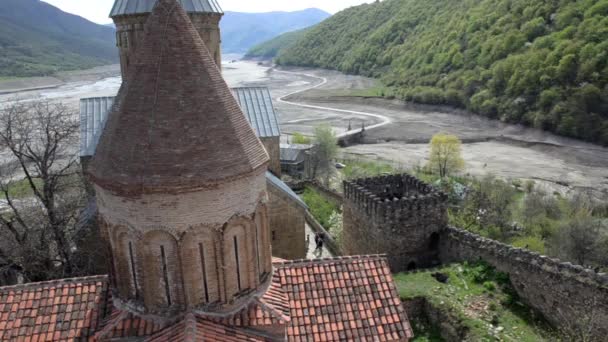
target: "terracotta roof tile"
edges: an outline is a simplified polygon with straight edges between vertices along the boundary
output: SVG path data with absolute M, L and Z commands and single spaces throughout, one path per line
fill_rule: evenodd
M 146 24 L 142 43 L 134 53 L 134 62 L 120 90 L 103 132 L 89 171 L 93 181 L 103 187 L 125 195 L 137 195 L 145 193 L 189 191 L 194 188 L 212 186 L 224 181 L 245 176 L 266 167 L 269 157 L 241 110 L 199 34 L 186 13 L 176 0 L 159 0 Z
M 43 340 L 47 341 L 76 340 L 86 339 L 96 331 L 100 321 L 105 314 L 108 291 L 108 281 L 107 276 L 95 276 L 97 277 L 77 278 L 0 288 L 0 341 L 26 341 L 28 338 L 33 341 Z
M 328 259 L 275 262 L 275 274 L 289 299 L 291 322 L 287 332 L 289 341 L 406 341 L 414 337 L 406 314 L 401 302 L 389 268 L 387 259 L 383 256 L 358 256 Z

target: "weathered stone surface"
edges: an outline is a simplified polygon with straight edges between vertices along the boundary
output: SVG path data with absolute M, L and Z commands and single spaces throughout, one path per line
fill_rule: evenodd
M 344 216 L 343 247 L 346 254 L 365 254 L 384 253 L 388 255 L 391 268 L 394 272 L 403 271 L 413 267 L 426 267 L 431 266 L 438 261 L 438 247 L 439 233 L 447 224 L 446 195 L 408 175 L 397 175 L 344 182 Z

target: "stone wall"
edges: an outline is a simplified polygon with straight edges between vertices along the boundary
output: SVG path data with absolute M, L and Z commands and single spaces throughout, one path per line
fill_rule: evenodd
M 299 204 L 273 185 L 269 183 L 268 187 L 269 197 L 269 217 L 270 225 L 272 250 L 273 256 L 288 260 L 303 259 L 306 257 L 306 244 L 305 221 L 306 209 Z
M 343 242 L 343 250 L 345 254 L 373 254 L 384 253 L 388 255 L 390 265 L 393 272 L 398 272 L 419 267 L 435 266 L 438 262 L 438 250 L 439 234 L 447 225 L 447 196 L 428 185 L 409 175 L 396 175 L 359 180 L 344 183 Z
M 149 14 L 132 15 L 118 16 L 113 18 L 116 28 L 116 39 L 120 54 L 121 73 L 125 80 L 127 72 L 129 66 L 132 62 L 130 59 L 133 51 L 139 44 L 143 36 L 144 30 L 144 26 Z M 213 13 L 188 13 L 191 20 L 219 68 L 221 68 L 221 38 L 219 26 L 221 15 Z
M 270 161 L 268 166 L 268 170 L 272 172 L 276 176 L 280 178 L 281 176 L 281 171 L 280 148 L 280 137 L 269 137 L 265 138 L 260 139 L 270 157 Z
M 600 337 L 608 335 L 608 274 L 598 274 L 591 270 L 554 259 L 546 257 L 530 251 L 512 247 L 456 228 L 448 228 L 441 234 L 440 256 L 443 263 L 484 260 L 501 271 L 509 274 L 514 287 L 523 301 L 540 312 L 555 326 L 559 328 L 570 328 L 583 325 L 591 325 Z

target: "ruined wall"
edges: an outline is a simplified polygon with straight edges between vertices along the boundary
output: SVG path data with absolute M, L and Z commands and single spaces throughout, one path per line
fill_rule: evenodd
M 395 175 L 382 177 L 365 179 L 344 183 L 343 234 L 343 249 L 346 255 L 359 254 L 373 254 L 384 253 L 388 255 L 392 272 L 398 272 L 418 267 L 429 267 L 438 263 L 438 244 L 439 234 L 447 225 L 446 195 L 409 175 Z
M 273 185 L 268 184 L 269 204 L 268 203 L 272 251 L 273 256 L 288 260 L 303 259 L 306 257 L 306 244 L 305 221 L 306 209 L 287 196 Z
M 556 327 L 567 328 L 571 325 L 591 325 L 599 335 L 605 337 L 608 333 L 608 274 L 596 274 L 594 271 L 540 255 L 530 251 L 512 247 L 456 228 L 448 228 L 441 234 L 440 255 L 442 262 L 446 263 L 453 262 L 484 260 L 501 271 L 509 274 L 514 287 L 524 302 L 541 312 Z

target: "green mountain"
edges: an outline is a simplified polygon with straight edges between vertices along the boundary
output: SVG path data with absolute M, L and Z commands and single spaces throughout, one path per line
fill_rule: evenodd
M 597 143 L 608 144 L 608 0 L 425 0 L 386 0 L 344 10 L 313 28 L 294 44 L 280 52 L 277 60 L 279 64 L 321 67 L 380 78 L 388 88 L 381 93 L 416 102 L 459 106 L 489 117 L 512 123 L 520 123 Z
M 313 28 L 311 27 L 303 29 L 285 33 L 277 37 L 254 46 L 249 50 L 245 56 L 247 58 L 273 58 L 277 56 L 280 51 L 285 49 L 295 44 L 300 39 L 309 31 Z
M 222 35 L 222 51 L 225 53 L 245 53 L 253 46 L 278 36 L 284 33 L 309 27 L 316 24 L 329 17 L 330 14 L 318 9 L 308 9 L 300 11 L 286 12 L 250 13 L 230 12 L 226 12 L 220 23 Z
M 46 76 L 61 70 L 68 70 L 79 69 L 118 62 L 118 54 L 115 44 L 115 30 L 110 27 L 95 24 L 80 17 L 66 13 L 44 2 L 36 0 L 2 0 L 2 10 L 0 10 L 0 77 Z

